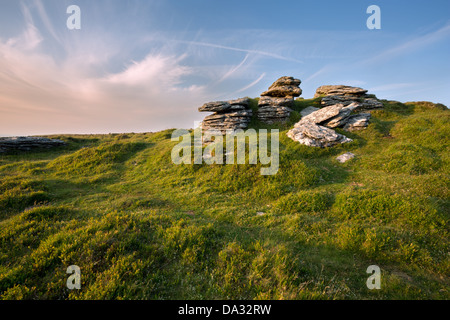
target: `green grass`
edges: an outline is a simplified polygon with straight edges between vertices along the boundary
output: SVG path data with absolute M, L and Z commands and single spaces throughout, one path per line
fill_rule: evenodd
M 320 149 L 300 145 L 286 137 L 286 132 L 300 117 L 300 111 L 309 106 L 318 106 L 320 99 L 297 99 L 289 124 L 264 126 L 254 118 L 251 127 L 280 129 L 280 168 L 275 176 L 260 176 L 261 165 L 173 165 L 170 154 L 176 142 L 171 141 L 171 130 L 156 133 L 71 136 L 53 136 L 68 142 L 67 146 L 48 151 L 0 155 L 0 298 L 5 299 L 449 299 L 449 207 L 449 112 L 444 106 L 425 102 L 401 103 L 383 100 L 386 109 L 373 112 L 373 119 L 367 130 L 347 134 L 354 142 L 332 148 Z M 368 290 L 366 268 L 373 264 L 380 266 L 382 273 L 382 290 Z M 77 264 L 81 269 L 81 290 L 68 290 L 66 268 Z M 341 165 L 335 158 L 350 150 L 358 157 Z M 256 108 L 258 99 L 252 99 L 251 107 Z

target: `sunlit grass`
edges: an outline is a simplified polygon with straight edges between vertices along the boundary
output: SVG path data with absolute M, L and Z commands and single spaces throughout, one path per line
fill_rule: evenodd
M 286 132 L 299 118 L 299 111 L 309 106 L 318 106 L 318 99 L 298 99 L 291 120 L 287 125 L 264 126 L 254 119 L 251 128 L 275 128 L 280 130 L 280 167 L 276 176 L 260 175 L 261 165 L 173 165 L 170 152 L 177 142 L 171 141 L 171 130 L 156 133 L 71 136 L 54 136 L 67 142 L 68 146 L 50 151 L 0 155 L 0 297 L 4 299 L 428 299 L 449 299 L 449 293 L 449 143 L 450 131 L 449 112 L 441 106 L 423 102 L 404 104 L 384 100 L 385 110 L 373 111 L 373 119 L 367 130 L 348 134 L 355 142 L 328 149 L 320 149 L 303 146 L 286 137 Z M 366 268 L 374 263 L 382 268 L 382 290 L 371 291 L 366 288 Z M 66 286 L 66 270 L 71 264 L 81 267 L 82 289 L 71 291 Z M 343 165 L 334 158 L 347 151 L 355 153 L 357 157 Z M 257 100 L 253 98 L 251 106 L 256 109 Z

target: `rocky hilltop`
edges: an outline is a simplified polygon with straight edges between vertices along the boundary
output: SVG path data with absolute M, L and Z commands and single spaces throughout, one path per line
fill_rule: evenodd
M 383 104 L 373 95 L 368 94 L 367 90 L 357 87 L 341 85 L 325 85 L 317 88 L 314 98 L 320 98 L 320 108 L 311 106 L 301 110 L 301 120 L 286 134 L 292 139 L 302 144 L 315 147 L 331 147 L 337 144 L 351 142 L 350 138 L 338 133 L 333 129 L 338 128 L 348 131 L 363 130 L 368 126 L 371 118 L 371 110 L 383 108 Z M 254 115 L 262 124 L 287 123 L 295 105 L 295 98 L 301 96 L 302 92 L 300 86 L 301 80 L 286 76 L 278 79 L 262 94 L 258 102 L 257 112 L 255 116 L 249 107 L 250 99 L 246 98 L 228 101 L 209 102 L 198 109 L 202 112 L 214 112 L 214 114 L 206 117 L 202 124 L 203 130 L 212 130 L 224 135 L 228 130 L 246 129 Z

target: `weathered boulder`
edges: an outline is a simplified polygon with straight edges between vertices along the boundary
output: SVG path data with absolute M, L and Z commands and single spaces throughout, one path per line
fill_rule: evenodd
M 322 148 L 335 146 L 335 145 L 353 141 L 351 139 L 346 137 L 340 134 L 329 128 L 324 127 L 311 122 L 306 122 L 300 123 L 299 121 L 294 127 L 294 128 L 287 132 L 287 136 L 295 141 L 308 146 L 318 147 Z
M 361 103 L 359 110 L 366 110 L 379 109 L 384 107 L 383 103 L 374 98 L 365 98 Z
M 372 95 L 368 95 L 366 90 L 361 88 L 348 86 L 338 85 L 327 85 L 319 87 L 316 91 L 315 98 L 322 97 L 321 104 L 324 107 L 333 105 L 337 104 L 341 104 L 348 105 L 354 103 L 360 103 L 356 111 L 365 110 L 369 110 L 383 108 L 383 104 L 379 101 Z
M 322 98 L 321 103 L 322 107 L 338 104 L 348 105 L 357 101 L 361 99 L 356 97 L 352 100 L 347 96 L 326 96 Z
M 268 90 L 262 93 L 261 96 L 278 97 L 287 97 L 291 98 L 298 97 L 302 94 L 302 90 L 299 87 L 301 83 L 301 80 L 290 77 L 285 76 L 278 79 L 270 86 Z
M 227 110 L 232 107 L 231 106 L 228 102 L 224 101 L 219 101 L 215 102 L 210 102 L 206 103 L 201 107 L 198 109 L 200 113 L 201 112 L 222 112 Z
M 310 113 L 302 118 L 300 121 L 301 123 L 310 122 L 317 124 L 323 125 L 327 127 L 332 128 L 340 127 L 345 125 L 348 118 L 354 109 L 358 107 L 358 103 L 354 103 L 347 106 L 345 106 L 342 104 L 338 104 L 326 107 Z
M 269 106 L 265 106 L 259 107 L 258 112 L 258 119 L 263 122 L 268 124 L 272 124 L 276 122 L 285 122 L 289 118 L 291 113 L 293 110 L 287 107 L 279 106 L 267 105 Z
M 36 149 L 47 149 L 60 146 L 67 145 L 64 141 L 59 140 L 40 137 L 12 137 L 10 138 L 0 138 L 0 153 L 3 153 L 13 151 L 30 151 Z
M 327 127 L 332 128 L 342 127 L 345 126 L 352 112 L 357 108 L 358 108 L 359 104 L 355 103 L 353 103 L 347 106 L 341 105 L 340 104 L 341 107 L 338 114 L 337 115 L 322 122 L 321 124 Z M 330 106 L 333 107 L 335 106 Z
M 359 107 L 359 103 L 353 103 L 346 106 L 343 104 L 338 104 L 319 109 L 312 107 L 304 113 L 302 119 L 295 125 L 293 129 L 288 132 L 288 136 L 292 139 L 308 146 L 322 147 L 330 147 L 342 143 L 351 142 L 352 140 L 336 132 L 331 128 L 344 127 L 350 131 L 368 125 L 368 120 L 370 116 L 367 118 L 366 114 L 360 115 L 361 114 L 352 115 L 352 112 Z M 363 119 L 367 119 L 366 123 Z
M 325 85 L 318 88 L 314 97 L 315 98 L 322 96 L 349 96 L 364 97 L 368 91 L 358 87 L 347 86 L 343 85 Z
M 263 122 L 268 124 L 272 124 L 276 122 L 284 122 L 288 120 L 292 111 L 291 107 L 294 105 L 294 97 L 298 97 L 302 94 L 302 90 L 299 87 L 301 80 L 290 77 L 281 77 L 270 86 L 268 90 L 262 93 L 258 105 L 258 119 Z
M 221 112 L 233 110 L 244 110 L 248 108 L 249 104 L 249 98 L 241 98 L 236 100 L 211 102 L 205 103 L 202 107 L 198 108 L 199 112 Z
M 268 106 L 273 106 L 282 107 L 280 106 L 288 107 L 292 107 L 294 103 L 294 99 L 292 98 L 281 97 L 277 97 L 261 96 L 259 100 L 258 105 L 259 107 Z

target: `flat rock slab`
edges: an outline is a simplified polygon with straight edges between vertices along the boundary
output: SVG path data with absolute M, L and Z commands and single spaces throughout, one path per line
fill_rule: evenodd
M 363 100 L 359 109 L 362 110 L 366 110 L 379 109 L 384 107 L 383 103 L 373 98 L 368 98 Z
M 281 97 L 277 97 L 261 96 L 259 100 L 258 105 L 259 107 L 268 106 L 274 106 L 278 107 L 281 106 L 288 107 L 292 107 L 294 104 L 294 100 L 293 98 Z
M 218 101 L 205 103 L 202 107 L 198 108 L 199 112 L 218 112 L 220 113 L 230 111 L 240 110 L 244 110 L 248 108 L 249 107 L 250 99 L 248 98 L 242 98 L 240 99 L 233 100 L 227 101 Z
M 347 86 L 343 85 L 325 85 L 318 88 L 314 97 L 315 98 L 322 96 L 358 96 L 362 97 L 365 96 L 368 91 L 368 90 L 363 89 L 358 87 Z
M 339 114 L 344 105 L 340 104 L 335 105 L 324 108 L 318 110 L 309 114 L 301 119 L 299 123 L 296 124 L 296 126 L 306 123 L 310 122 L 315 124 L 319 124 L 328 120 L 331 119 Z
M 328 127 L 333 128 L 345 125 L 347 119 L 350 115 L 353 110 L 358 107 L 358 104 L 354 103 L 347 106 L 345 106 L 342 104 L 338 104 L 319 109 L 315 111 L 310 113 L 302 118 L 299 124 L 303 123 L 310 122 L 323 125 Z
M 280 97 L 298 97 L 302 94 L 302 90 L 298 87 L 294 86 L 278 86 L 280 87 L 275 87 L 268 90 L 262 93 L 261 96 Z

